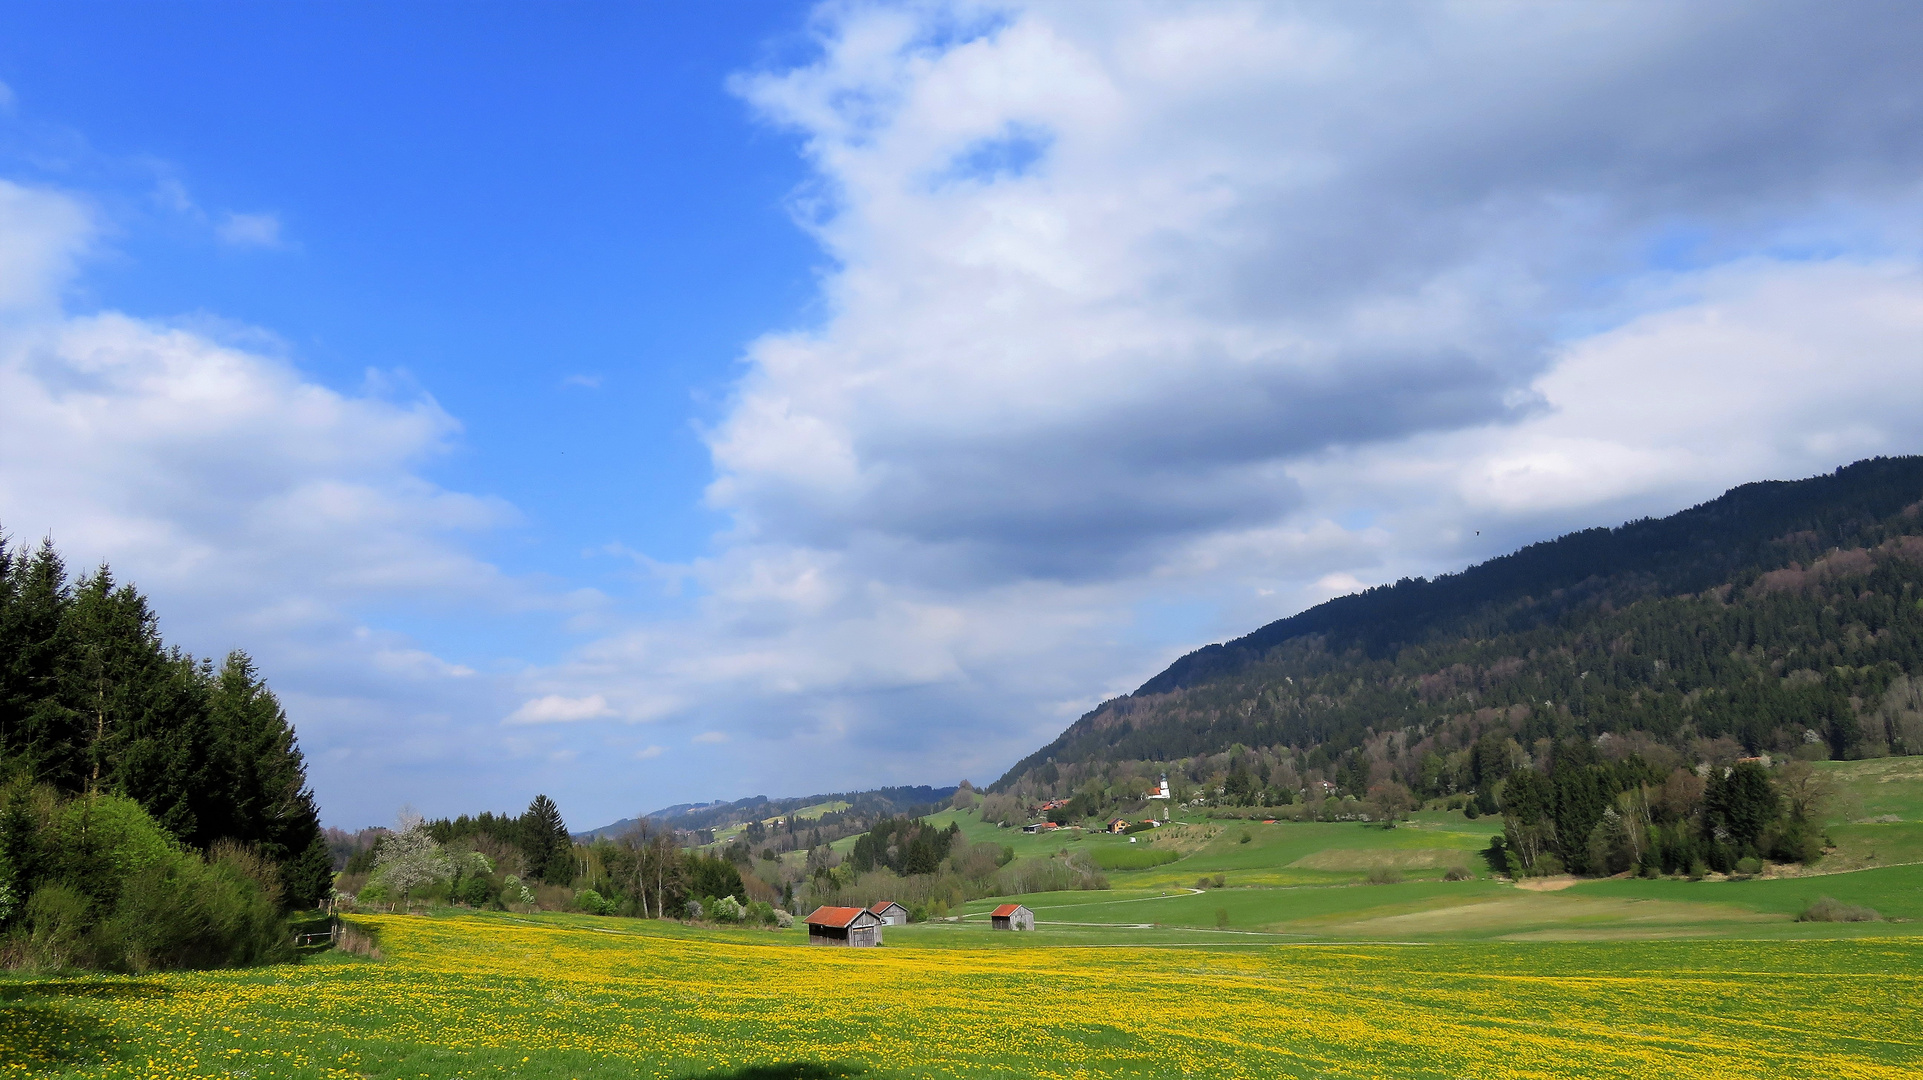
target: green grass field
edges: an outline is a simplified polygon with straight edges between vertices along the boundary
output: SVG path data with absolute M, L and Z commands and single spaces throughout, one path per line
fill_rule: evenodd
M 288 967 L 121 978 L 0 979 L 0 1069 L 14 1076 L 251 1080 L 630 1080 L 910 1080 L 1131 1080 L 1153 1078 L 1350 1078 L 1835 1077 L 1893 1080 L 1923 1072 L 1923 940 L 1334 944 L 1236 940 L 1074 943 L 1054 932 L 1010 935 L 970 926 L 918 927 L 874 951 L 805 947 L 793 935 L 588 917 L 467 915 L 369 917 L 386 955 L 380 962 L 335 955 Z
M 1022 895 L 1039 919 L 1034 933 L 994 931 L 984 916 L 1002 897 L 965 904 L 953 919 L 888 929 L 883 950 L 808 948 L 805 931 L 716 930 L 614 918 L 459 914 L 377 919 L 385 960 L 326 955 L 292 967 L 140 977 L 0 977 L 0 1076 L 372 1080 L 657 1078 L 735 1080 L 980 1078 L 1776 1076 L 1923 1076 L 1923 774 L 1902 759 L 1824 765 L 1840 789 L 1827 825 L 1839 849 L 1812 869 L 1739 880 L 1623 879 L 1510 883 L 1493 877 L 1478 856 L 1499 824 L 1436 811 L 1389 830 L 1358 824 L 1180 820 L 1152 833 L 1025 835 L 949 811 L 970 839 L 1005 843 L 1025 857 L 1080 850 L 1108 869 L 1111 889 Z M 1881 922 L 1797 922 L 1795 916 L 1820 896 L 1877 909 Z

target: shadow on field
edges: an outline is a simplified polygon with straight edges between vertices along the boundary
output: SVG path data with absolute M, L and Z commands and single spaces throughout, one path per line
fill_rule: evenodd
M 166 987 L 149 983 L 127 982 L 108 982 L 81 979 L 58 981 L 31 981 L 8 985 L 0 985 L 0 1002 L 16 1002 L 25 999 L 48 997 L 79 997 L 109 999 L 129 999 L 167 997 L 174 991 Z
M 751 1066 L 727 1073 L 698 1073 L 702 1080 L 843 1080 L 861 1075 L 867 1071 L 864 1067 L 839 1063 L 788 1062 L 768 1065 Z
M 0 1069 L 22 1069 L 37 1071 L 53 1067 L 92 1064 L 106 1060 L 115 1047 L 111 1031 L 93 1016 L 39 1003 L 0 1005 Z

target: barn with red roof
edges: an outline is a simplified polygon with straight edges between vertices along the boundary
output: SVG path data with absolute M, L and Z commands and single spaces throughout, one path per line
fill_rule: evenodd
M 1033 930 L 1035 924 L 1034 913 L 1024 905 L 1016 904 L 1004 904 L 994 909 L 990 914 L 992 928 L 999 930 Z
M 882 945 L 882 918 L 868 908 L 854 907 L 823 906 L 818 908 L 807 917 L 808 940 L 811 945 L 829 945 L 863 947 Z

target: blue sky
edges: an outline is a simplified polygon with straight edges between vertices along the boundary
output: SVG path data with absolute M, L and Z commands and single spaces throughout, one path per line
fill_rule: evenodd
M 82 188 L 106 207 L 109 255 L 90 263 L 72 305 L 170 319 L 199 314 L 272 332 L 311 380 L 353 392 L 373 368 L 429 392 L 461 423 L 465 437 L 427 472 L 441 484 L 500 495 L 526 517 L 486 546 L 503 569 L 618 585 L 623 567 L 582 555 L 616 540 L 677 561 L 699 553 L 722 520 L 699 504 L 710 470 L 695 425 L 716 415 L 744 345 L 761 331 L 810 320 L 822 254 L 792 223 L 785 204 L 806 177 L 791 137 L 757 125 L 724 86 L 727 76 L 797 48 L 807 9 L 797 4 L 652 5 L 269 4 L 17 6 L 0 47 L 0 74 L 16 97 L 6 141 L 11 176 Z M 224 244 L 218 233 L 225 214 L 271 214 L 278 244 Z M 539 637 L 517 644 L 539 657 Z
M 1911 7 L 1772 5 L 1301 8 L 1256 4 L 845 3 L 813 5 L 13 5 L 0 32 L 0 520 L 17 537 L 53 534 L 80 565 L 106 558 L 155 598 L 168 637 L 202 654 L 249 648 L 290 706 L 330 825 L 386 821 L 404 801 L 432 814 L 518 807 L 545 790 L 582 826 L 685 800 L 992 778 L 1099 700 L 1134 688 L 1175 656 L 1359 586 L 1457 567 L 1563 530 L 1678 509 L 1742 482 L 1923 449 L 1915 332 L 1923 322 L 1923 146 L 1911 71 L 1923 24 Z

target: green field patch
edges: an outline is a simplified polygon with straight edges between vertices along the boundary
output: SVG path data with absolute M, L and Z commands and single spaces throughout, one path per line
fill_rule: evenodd
M 1471 864 L 1470 853 L 1458 849 L 1436 848 L 1399 848 L 1347 849 L 1333 848 L 1314 853 L 1290 864 L 1291 868 L 1337 871 L 1366 871 L 1374 869 L 1391 869 L 1402 870 L 1466 868 Z
M 1172 849 L 1144 846 L 1104 846 L 1094 851 L 1093 856 L 1097 866 L 1106 871 L 1148 869 L 1174 862 L 1181 858 L 1181 853 Z
M 1923 866 L 1902 866 L 1834 874 L 1787 878 L 1689 882 L 1685 880 L 1611 879 L 1578 883 L 1565 893 L 1597 897 L 1623 897 L 1683 901 L 1736 907 L 1789 919 L 1819 898 L 1825 897 L 1873 908 L 1888 919 L 1923 920 Z M 1898 927 L 1886 927 L 1883 932 L 1923 932 L 1923 921 Z
M 1855 821 L 1888 817 L 1911 822 L 1923 822 L 1923 756 L 1906 756 L 1843 762 L 1821 762 L 1815 764 L 1836 786 L 1836 793 L 1829 808 L 1831 819 L 1839 821 Z

